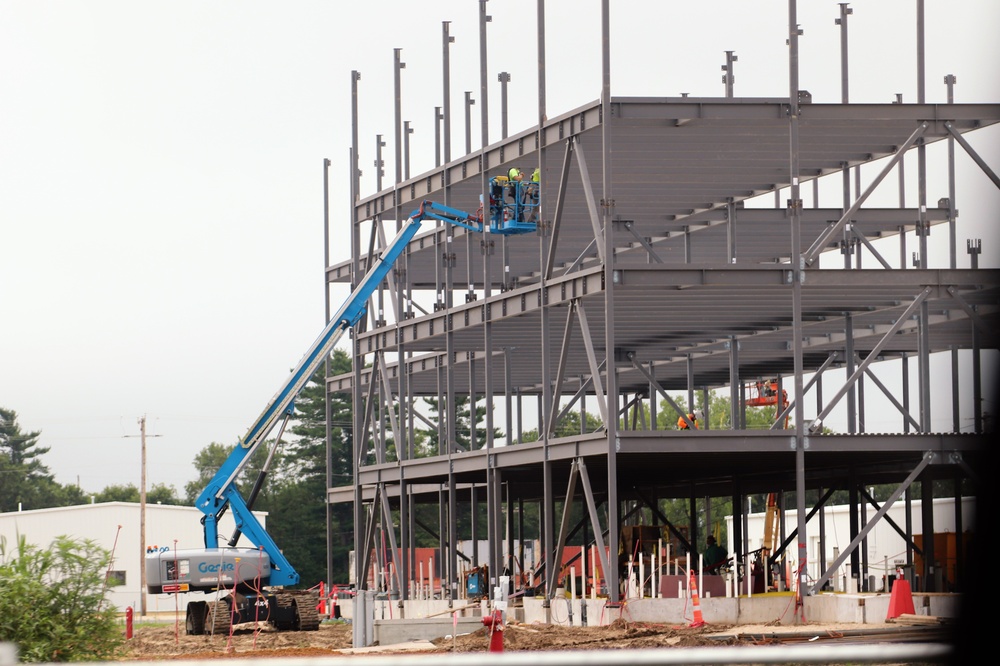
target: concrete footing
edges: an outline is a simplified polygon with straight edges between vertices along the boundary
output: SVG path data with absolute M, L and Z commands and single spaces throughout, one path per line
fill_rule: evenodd
M 790 593 L 772 593 L 748 597 L 726 598 L 710 597 L 699 600 L 704 621 L 709 624 L 738 625 L 778 623 L 786 625 L 809 623 L 884 624 L 887 616 L 891 594 L 862 593 L 858 594 L 826 593 L 804 598 L 802 612 L 796 612 L 794 596 Z M 571 600 L 559 597 L 546 604 L 544 598 L 523 598 L 520 606 L 508 608 L 507 621 L 578 626 L 597 626 L 610 624 L 618 620 L 683 625 L 692 622 L 693 606 L 688 599 L 631 599 L 612 608 L 605 599 Z M 422 639 L 430 640 L 454 634 L 471 633 L 481 628 L 485 605 L 481 603 L 455 602 L 450 609 L 447 600 L 383 601 L 373 601 L 374 639 L 380 646 Z M 913 593 L 913 600 L 917 615 L 958 618 L 961 595 L 934 593 Z M 352 619 L 353 604 L 343 604 L 341 611 L 345 619 Z

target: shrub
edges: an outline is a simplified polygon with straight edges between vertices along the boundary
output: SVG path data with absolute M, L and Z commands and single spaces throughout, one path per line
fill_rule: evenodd
M 116 611 L 105 602 L 104 571 L 109 561 L 109 553 L 91 541 L 59 537 L 45 550 L 29 544 L 20 536 L 15 551 L 8 554 L 6 540 L 0 540 L 0 640 L 16 644 L 21 662 L 60 662 L 105 660 L 115 656 L 123 642 L 122 632 L 116 621 Z

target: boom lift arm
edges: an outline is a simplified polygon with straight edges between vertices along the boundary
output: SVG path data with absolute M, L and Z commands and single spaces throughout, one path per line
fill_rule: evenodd
M 415 209 L 301 359 L 288 378 L 247 431 L 195 501 L 202 514 L 205 549 L 148 552 L 144 565 L 149 593 L 202 592 L 229 592 L 215 601 L 188 601 L 186 615 L 187 634 L 220 633 L 233 625 L 253 621 L 265 621 L 281 630 L 318 630 L 318 595 L 312 590 L 284 590 L 299 583 L 301 577 L 251 511 L 263 483 L 284 430 L 294 412 L 294 400 L 346 330 L 356 325 L 365 314 L 367 303 L 426 219 L 434 219 L 480 233 L 518 234 L 535 230 L 534 214 L 537 210 L 537 185 L 512 206 L 493 195 L 501 192 L 496 177 L 491 183 L 489 222 L 484 222 L 482 205 L 475 215 L 425 200 Z M 247 500 L 240 494 L 235 481 L 280 419 L 281 427 Z M 236 529 L 226 548 L 219 548 L 219 520 L 227 509 L 232 511 Z M 256 548 L 234 548 L 243 533 Z
M 266 552 L 271 560 L 271 585 L 290 586 L 299 583 L 299 576 L 272 538 L 250 511 L 262 478 L 258 479 L 249 501 L 245 501 L 234 482 L 253 454 L 282 417 L 287 422 L 293 412 L 295 398 L 347 329 L 353 327 L 364 316 L 368 300 L 385 278 L 425 219 L 440 220 L 475 232 L 504 234 L 523 233 L 535 229 L 535 224 L 517 220 L 517 226 L 494 220 L 488 226 L 484 225 L 481 211 L 475 215 L 425 200 L 411 215 L 295 367 L 290 376 L 250 427 L 196 500 L 196 507 L 203 512 L 204 540 L 206 548 L 219 548 L 218 522 L 228 507 L 232 512 L 238 530 L 229 545 L 234 545 L 240 533 L 245 534 L 249 541 Z

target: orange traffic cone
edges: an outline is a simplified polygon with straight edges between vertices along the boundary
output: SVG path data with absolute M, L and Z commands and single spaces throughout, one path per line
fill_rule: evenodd
M 690 628 L 699 627 L 706 624 L 703 618 L 701 609 L 700 608 L 699 598 L 694 571 L 692 570 L 690 573 L 689 583 L 693 605 L 694 613 L 694 619 L 689 625 Z
M 897 568 L 897 576 L 892 585 L 890 601 L 886 620 L 897 618 L 904 614 L 915 614 L 915 610 L 912 595 L 911 587 L 909 583 L 903 576 L 901 570 Z

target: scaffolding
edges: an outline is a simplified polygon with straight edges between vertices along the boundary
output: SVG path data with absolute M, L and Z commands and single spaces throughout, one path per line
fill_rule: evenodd
M 848 490 L 856 514 L 874 516 L 852 523 L 852 545 L 828 563 L 821 547 L 815 574 L 808 574 L 805 539 L 800 539 L 793 576 L 798 597 L 818 592 L 846 560 L 863 590 L 867 578 L 864 536 L 897 499 L 910 503 L 914 481 L 927 501 L 935 478 L 978 485 L 975 473 L 990 427 L 981 409 L 984 381 L 992 381 L 981 352 L 996 349 L 1000 271 L 978 268 L 978 241 L 968 239 L 972 267 L 956 268 L 960 225 L 953 195 L 931 204 L 926 187 L 926 146 L 942 140 L 965 151 L 998 187 L 1000 181 L 976 150 L 975 130 L 1000 122 L 1000 104 L 955 104 L 948 78 L 948 104 L 912 103 L 859 104 L 841 101 L 821 104 L 799 87 L 794 1 L 789 11 L 789 96 L 781 98 L 734 97 L 732 51 L 727 53 L 724 97 L 611 97 L 607 0 L 602 1 L 602 87 L 599 99 L 550 118 L 540 93 L 538 125 L 507 136 L 505 73 L 501 73 L 504 137 L 488 141 L 488 104 L 481 103 L 483 148 L 452 158 L 450 146 L 449 22 L 442 23 L 445 104 L 434 111 L 445 127 L 437 167 L 412 177 L 401 159 L 409 131 L 399 112 L 399 49 L 396 53 L 396 179 L 366 196 L 359 191 L 358 72 L 352 72 L 351 261 L 327 266 L 328 285 L 350 283 L 365 273 L 404 214 L 426 200 L 467 208 L 489 199 L 489 182 L 513 165 L 537 165 L 541 173 L 538 231 L 497 238 L 442 223 L 414 238 L 352 334 L 353 372 L 327 379 L 328 392 L 352 395 L 353 483 L 328 488 L 328 503 L 354 505 L 356 580 L 367 581 L 372 556 L 394 563 L 387 586 L 402 599 L 412 598 L 417 530 L 437 538 L 439 596 L 458 599 L 464 567 L 511 574 L 519 589 L 534 584 L 550 600 L 560 583 L 562 551 L 571 535 L 592 550 L 612 604 L 623 594 L 619 554 L 622 527 L 650 523 L 663 526 L 691 553 L 711 528 L 711 498 L 732 499 L 734 543 L 748 544 L 743 518 L 747 496 L 794 497 L 797 525 L 782 528 L 772 556 L 779 556 L 836 489 Z M 958 399 L 951 401 L 953 427 L 945 433 L 931 431 L 932 356 L 952 355 L 950 395 L 973 394 L 973 431 L 960 427 Z M 780 393 L 770 429 L 746 428 L 744 386 L 762 377 Z M 711 392 L 729 394 L 730 414 L 708 414 L 698 430 L 674 430 L 675 420 Z M 523 552 L 525 507 L 537 508 L 541 558 L 528 572 Z M 897 430 L 871 434 L 865 414 L 875 396 L 892 403 Z M 910 257 L 927 258 L 931 229 L 949 235 L 950 266 L 932 267 Z M 865 206 L 873 190 L 898 172 L 901 205 L 887 208 Z M 902 169 L 908 159 L 921 171 L 915 207 L 904 206 Z M 488 542 L 487 562 L 464 561 L 457 543 L 466 536 Z M 662 499 L 686 499 L 690 523 L 674 526 L 659 506 Z M 822 178 L 842 180 L 834 203 L 821 205 Z M 872 484 L 893 484 L 895 492 L 880 504 L 865 489 Z M 847 432 L 830 432 L 827 423 L 839 406 Z M 481 2 L 482 83 L 485 92 L 485 2 Z M 416 518 L 420 508 L 436 507 L 437 525 Z M 922 562 L 934 562 L 933 540 L 923 540 Z M 434 450 L 418 447 L 418 430 L 427 432 Z M 971 371 L 960 370 L 959 352 L 971 356 Z M 862 191 L 860 167 L 876 175 Z M 804 206 L 803 188 L 813 187 L 812 206 Z M 927 570 L 924 589 L 934 591 L 935 577 Z M 836 23 L 847 30 L 847 4 Z M 954 183 L 953 149 L 946 169 Z M 899 256 L 885 256 L 894 238 Z M 377 137 L 377 165 L 385 142 Z M 472 132 L 467 99 L 466 134 Z

